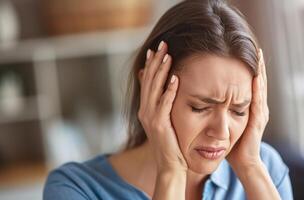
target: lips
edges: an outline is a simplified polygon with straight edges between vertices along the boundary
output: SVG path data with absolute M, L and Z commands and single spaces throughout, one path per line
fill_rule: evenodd
M 223 155 L 226 150 L 226 148 L 222 147 L 197 147 L 199 148 L 195 148 L 195 149 L 201 157 L 202 157 L 209 160 L 214 160 L 218 159 Z

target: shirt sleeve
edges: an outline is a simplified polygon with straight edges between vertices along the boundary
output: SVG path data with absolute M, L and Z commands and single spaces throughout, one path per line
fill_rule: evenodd
M 278 185 L 276 186 L 279 193 L 281 197 L 281 199 L 286 200 L 293 200 L 292 186 L 291 183 L 289 175 L 289 171 L 287 167 L 284 174 L 284 175 L 282 179 Z
M 89 200 L 89 198 L 78 188 L 76 183 L 72 183 L 74 182 L 68 178 L 65 174 L 59 171 L 52 171 L 54 172 L 50 173 L 46 182 L 43 193 L 43 200 L 55 200 L 53 199 L 60 200 Z
M 285 164 L 280 155 L 273 147 L 266 143 L 262 143 L 261 148 L 261 157 L 268 170 L 273 182 L 275 185 L 281 197 L 281 199 L 286 200 L 292 200 L 293 198 L 292 187 L 289 175 L 289 169 L 287 165 Z

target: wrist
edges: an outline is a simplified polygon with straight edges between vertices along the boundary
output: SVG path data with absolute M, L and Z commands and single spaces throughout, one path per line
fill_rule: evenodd
M 247 199 L 280 199 L 280 196 L 272 180 L 266 167 L 262 161 L 259 161 L 246 166 L 242 168 L 238 168 L 237 170 L 233 169 L 240 180 L 244 188 L 246 193 Z
M 239 172 L 243 172 L 245 170 L 259 168 L 262 166 L 264 166 L 263 162 L 260 157 L 256 157 L 258 158 L 253 158 L 247 159 L 245 159 L 249 161 L 239 160 L 237 161 L 239 162 L 229 162 L 231 166 L 236 173 Z
M 185 177 L 185 179 L 187 175 L 187 171 L 183 169 L 173 168 L 162 168 L 157 171 L 157 176 L 160 177 L 160 176 L 165 177 L 181 177 L 179 178 Z
M 157 175 L 156 184 L 154 191 L 153 198 L 151 199 L 185 199 L 185 195 L 186 183 L 187 176 L 185 172 L 181 170 L 163 169 L 165 170 L 162 170 L 158 171 Z
M 171 184 L 177 183 L 182 184 L 180 185 L 186 184 L 187 176 L 187 172 L 183 170 L 169 169 L 163 169 L 157 172 L 157 180 L 160 181 L 168 183 L 173 183 Z
M 187 174 L 188 168 L 178 164 L 166 164 L 162 163 L 162 164 L 157 165 L 157 173 L 160 174 Z
M 232 167 L 234 171 L 239 178 L 241 180 L 245 180 L 253 176 L 253 178 L 255 174 L 261 174 L 265 173 L 266 168 L 261 160 L 257 160 L 257 161 L 252 162 L 244 164 L 245 165 L 240 165 Z

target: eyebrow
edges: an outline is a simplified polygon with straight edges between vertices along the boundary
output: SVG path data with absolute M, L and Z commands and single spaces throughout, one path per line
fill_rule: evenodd
M 219 100 L 207 97 L 198 95 L 190 95 L 191 97 L 198 98 L 199 100 L 209 104 L 221 104 L 225 102 L 226 101 L 219 101 Z M 247 106 L 251 101 L 252 100 L 246 99 L 244 102 L 240 103 L 232 104 L 233 107 L 239 107 L 239 108 Z

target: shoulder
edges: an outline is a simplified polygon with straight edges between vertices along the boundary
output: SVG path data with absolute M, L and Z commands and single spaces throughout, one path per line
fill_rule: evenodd
M 282 199 L 290 200 L 293 199 L 292 194 L 292 188 L 289 176 L 289 170 L 288 168 L 282 159 L 280 155 L 273 147 L 268 144 L 262 142 L 260 149 L 260 154 L 262 161 L 268 172 Z M 227 199 L 246 199 L 246 195 L 245 191 L 241 182 L 232 168 L 229 164 L 227 160 L 224 160 L 214 174 L 212 174 L 211 178 L 215 184 L 225 189 L 226 188 L 227 193 L 225 193 Z M 253 178 L 255 176 L 249 176 Z
M 276 186 L 279 186 L 280 184 L 284 179 L 284 178 L 288 177 L 289 170 L 288 168 L 282 159 L 280 155 L 273 147 L 268 144 L 264 142 L 263 141 L 261 145 L 260 154 L 261 158 L 269 173 L 273 181 Z
M 43 196 L 43 200 L 85 200 L 92 199 L 96 200 L 111 199 L 147 199 L 145 194 L 123 181 L 114 170 L 108 160 L 108 155 L 101 155 L 82 163 L 72 162 L 63 165 L 50 172 L 44 187 Z
M 73 199 L 77 200 L 90 199 L 96 199 L 96 195 L 101 195 L 93 192 L 97 187 L 101 194 L 102 192 L 102 188 L 100 183 L 107 181 L 109 174 L 110 173 L 106 173 L 107 169 L 105 164 L 102 162 L 105 160 L 105 156 L 99 156 L 97 157 L 82 163 L 74 162 L 70 162 L 63 165 L 51 171 L 48 176 L 44 187 L 43 198 L 47 200 L 50 199 Z
M 69 162 L 60 166 L 49 173 L 48 180 L 52 181 L 54 179 L 62 178 L 67 179 L 71 181 L 76 181 L 74 180 L 80 181 L 77 179 L 83 180 L 88 176 L 92 176 L 97 175 L 97 173 L 100 175 L 105 175 L 109 173 L 104 172 L 107 170 L 106 161 L 106 157 L 105 155 L 101 155 L 94 158 L 90 160 L 83 162 Z

